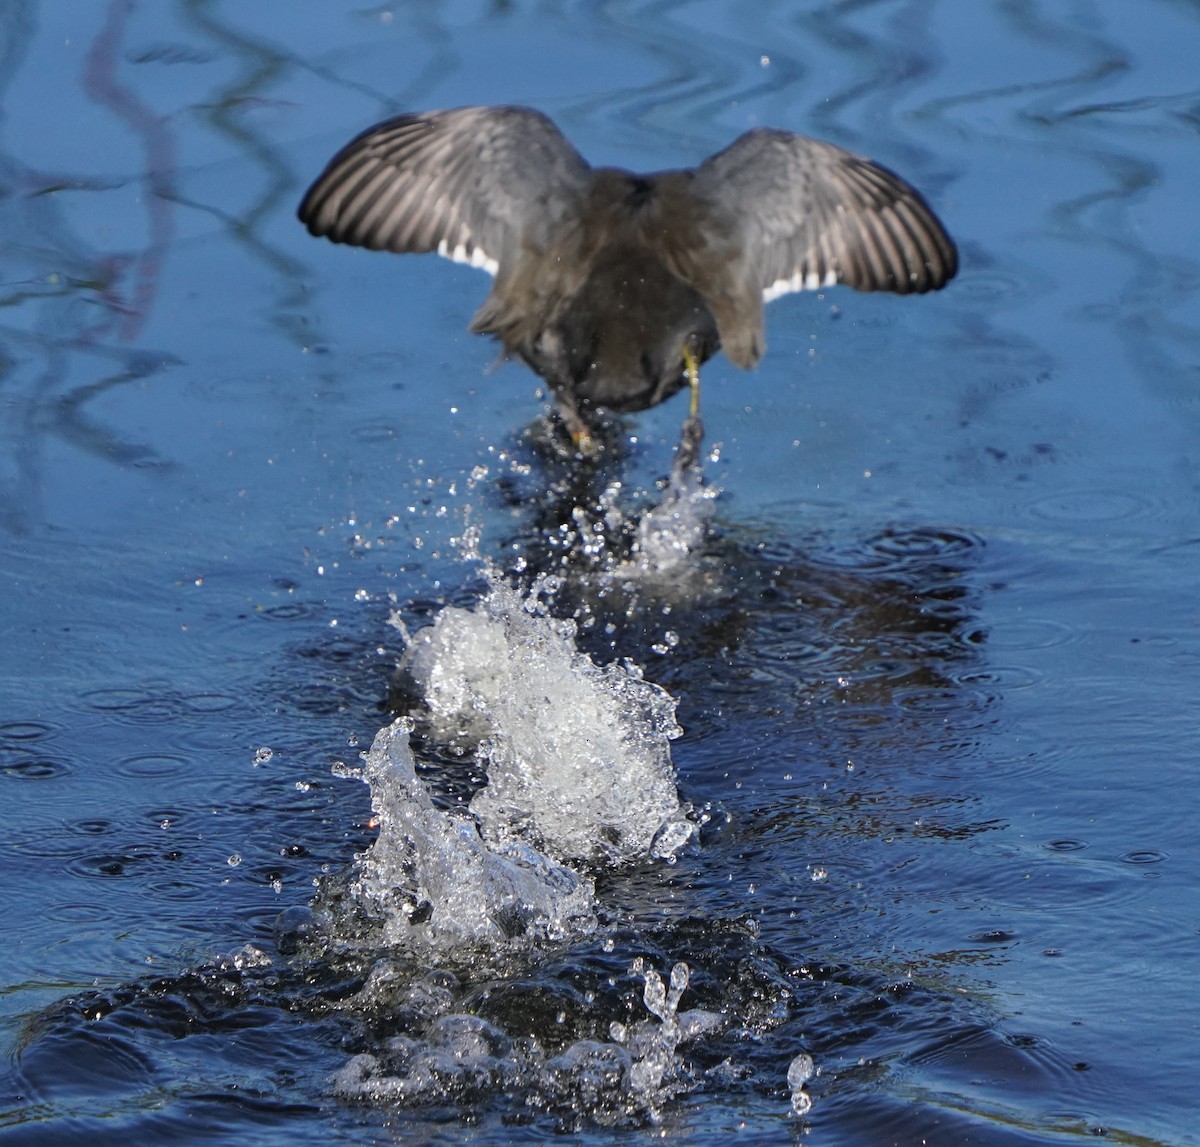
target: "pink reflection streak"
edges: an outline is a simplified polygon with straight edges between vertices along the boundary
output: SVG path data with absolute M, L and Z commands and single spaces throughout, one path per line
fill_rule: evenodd
M 145 155 L 145 205 L 149 238 L 146 248 L 133 259 L 134 284 L 130 297 L 122 301 L 114 287 L 109 290 L 109 300 L 114 310 L 122 315 L 117 332 L 122 339 L 133 340 L 140 332 L 154 304 L 164 256 L 173 235 L 173 180 L 175 169 L 175 139 L 166 126 L 167 121 L 145 106 L 129 88 L 122 85 L 117 78 L 118 53 L 123 41 L 134 0 L 111 0 L 106 21 L 86 57 L 83 78 L 83 89 L 93 101 L 106 107 L 141 138 Z

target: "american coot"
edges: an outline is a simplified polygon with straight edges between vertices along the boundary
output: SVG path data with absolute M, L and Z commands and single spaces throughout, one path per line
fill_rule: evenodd
M 698 366 L 721 348 L 739 368 L 754 367 L 764 351 L 763 303 L 789 292 L 844 284 L 860 289 L 920 294 L 944 286 L 958 269 L 955 245 L 919 192 L 890 170 L 831 144 L 776 129 L 752 129 L 695 168 L 640 175 L 614 168 L 591 168 L 546 116 L 531 108 L 498 105 L 401 115 L 371 127 L 340 150 L 308 191 L 297 212 L 311 233 L 337 242 L 396 252 L 434 252 L 493 274 L 492 290 L 471 321 L 471 331 L 491 335 L 547 381 L 575 444 L 586 452 L 590 445 L 588 415 L 600 407 L 623 413 L 652 407 L 691 383 L 693 400 L 682 448 L 694 453 L 699 441 Z

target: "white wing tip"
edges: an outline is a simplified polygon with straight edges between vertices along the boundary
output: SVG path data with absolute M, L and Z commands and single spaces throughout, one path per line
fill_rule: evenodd
M 769 302 L 786 294 L 806 290 L 815 290 L 836 285 L 838 281 L 837 270 L 829 269 L 823 277 L 815 271 L 804 272 L 798 271 L 788 278 L 781 278 L 763 290 L 763 303 Z
M 436 250 L 437 254 L 454 262 L 464 264 L 484 270 L 494 277 L 498 270 L 498 261 L 488 256 L 481 247 L 475 246 L 468 248 L 465 242 L 459 242 L 454 248 L 450 248 L 447 240 L 443 238 L 439 242 Z

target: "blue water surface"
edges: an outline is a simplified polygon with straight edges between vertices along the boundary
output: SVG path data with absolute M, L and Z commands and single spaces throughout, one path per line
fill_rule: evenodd
M 0 1141 L 43 1144 L 513 1142 L 574 1133 L 586 1140 L 874 1144 L 1200 1143 L 1193 1067 L 1199 1050 L 1200 856 L 1191 781 L 1200 724 L 1200 264 L 1194 191 L 1200 184 L 1200 6 L 1180 0 L 833 0 L 394 3 L 4 0 L 0 17 L 0 792 L 3 820 Z M 535 377 L 465 331 L 487 278 L 433 257 L 402 259 L 318 243 L 294 219 L 299 194 L 353 133 L 396 111 L 506 101 L 550 112 L 589 161 L 647 170 L 694 163 L 758 123 L 814 134 L 876 157 L 920 186 L 958 241 L 963 269 L 947 291 L 919 300 L 831 291 L 788 296 L 768 308 L 768 356 L 752 375 L 718 357 L 705 368 L 704 407 L 718 497 L 705 591 L 663 609 L 650 599 L 580 637 L 595 658 L 628 657 L 677 698 L 684 736 L 672 746 L 682 796 L 726 823 L 675 866 L 606 874 L 599 887 L 611 930 L 483 985 L 462 968 L 462 1007 L 548 1039 L 556 1022 L 587 1035 L 637 1007 L 633 958 L 690 962 L 696 1003 L 734 1017 L 723 1037 L 691 1053 L 688 1085 L 657 1113 L 614 1124 L 586 1110 L 547 1112 L 495 1091 L 421 1108 L 339 1100 L 329 1080 L 387 1024 L 341 1006 L 355 973 L 303 965 L 276 947 L 276 922 L 371 841 L 366 787 L 334 776 L 405 703 L 392 678 L 402 644 L 391 611 L 412 626 L 479 593 L 479 572 L 453 541 L 470 521 L 500 570 L 540 551 L 552 506 L 525 431 L 544 407 Z M 624 486 L 650 500 L 684 414 L 684 398 L 628 420 Z M 809 1114 L 793 1115 L 785 1070 L 802 1050 L 817 1062 Z M 427 773 L 451 800 L 454 780 L 432 746 Z M 249 943 L 272 960 L 264 970 L 230 959 Z

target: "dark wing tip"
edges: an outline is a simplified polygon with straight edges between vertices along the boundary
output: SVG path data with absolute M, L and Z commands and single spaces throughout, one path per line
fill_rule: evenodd
M 513 106 L 478 106 L 397 116 L 367 129 L 339 151 L 303 197 L 297 214 L 311 234 L 337 242 L 400 253 L 433 251 L 496 274 L 501 261 L 518 249 L 529 230 L 550 227 L 588 180 L 590 169 L 549 118 L 535 109 Z
M 434 121 L 430 115 L 412 114 L 391 118 L 359 134 L 335 154 L 305 194 L 296 212 L 311 235 L 376 250 L 412 251 L 433 249 L 427 243 L 423 246 L 420 223 L 428 216 L 427 204 L 445 193 L 447 147 L 436 148 L 431 156 L 422 152 L 429 144 Z
M 953 240 L 921 194 L 897 174 L 867 159 L 827 147 L 813 155 L 818 161 L 805 173 L 806 197 L 796 204 L 796 229 L 786 276 L 766 286 L 769 298 L 790 289 L 843 284 L 865 291 L 885 291 L 900 294 L 921 294 L 939 289 L 952 279 L 958 269 L 958 254 Z M 776 266 L 778 257 L 768 256 Z
M 923 196 L 902 177 L 874 161 L 844 153 L 828 171 L 824 185 L 816 191 L 825 200 L 819 224 L 828 231 L 828 243 L 838 281 L 861 290 L 877 290 L 903 294 L 922 294 L 944 287 L 958 270 L 958 251 L 951 237 Z
M 737 219 L 751 273 L 760 282 L 765 301 L 792 291 L 818 289 L 840 283 L 862 290 L 917 295 L 942 288 L 958 271 L 958 254 L 953 240 L 922 195 L 900 176 L 876 162 L 825 142 L 773 129 L 755 129 L 700 166 L 696 176 L 709 200 L 726 220 Z

